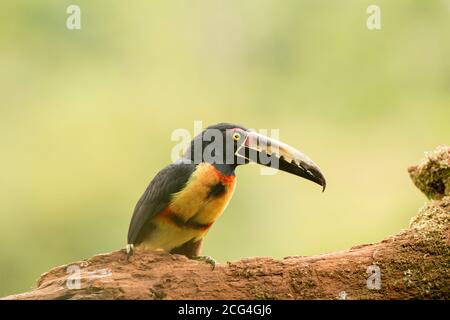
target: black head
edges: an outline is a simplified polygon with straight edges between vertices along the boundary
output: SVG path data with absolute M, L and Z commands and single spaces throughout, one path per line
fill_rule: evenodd
M 296 149 L 280 141 L 276 140 L 246 129 L 242 126 L 228 123 L 220 123 L 207 128 L 200 134 L 193 139 L 190 146 L 182 157 L 196 164 L 204 162 L 211 163 L 223 173 L 229 175 L 234 174 L 235 168 L 239 165 L 246 164 L 252 162 L 271 167 L 302 177 L 317 183 L 325 188 L 326 183 L 325 179 L 318 166 L 310 159 L 305 155 Z
M 246 163 L 235 154 L 241 144 L 244 140 L 240 137 L 244 137 L 247 130 L 245 127 L 239 125 L 227 123 L 220 123 L 208 127 L 192 140 L 190 146 L 183 157 L 188 159 L 197 164 L 203 162 L 207 162 L 213 164 L 222 171 L 228 174 L 232 174 L 237 165 Z

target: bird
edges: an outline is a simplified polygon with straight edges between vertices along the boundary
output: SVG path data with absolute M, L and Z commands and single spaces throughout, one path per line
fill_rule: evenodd
M 165 167 L 156 174 L 135 206 L 129 226 L 126 250 L 128 261 L 136 249 L 147 251 L 152 250 L 161 250 L 174 254 L 181 254 L 191 259 L 205 261 L 214 267 L 216 263 L 212 257 L 200 255 L 203 242 L 210 228 L 226 208 L 235 190 L 236 180 L 235 170 L 239 166 L 253 162 L 261 165 L 275 168 L 306 179 L 318 184 L 325 190 L 326 180 L 321 170 L 310 158 L 290 145 L 235 124 L 227 123 L 219 123 L 208 127 L 195 136 L 181 158 Z

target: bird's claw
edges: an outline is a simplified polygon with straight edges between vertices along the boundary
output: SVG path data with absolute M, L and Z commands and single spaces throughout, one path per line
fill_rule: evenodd
M 133 255 L 134 251 L 134 245 L 132 244 L 128 244 L 126 247 L 126 253 L 127 255 L 126 258 L 127 263 L 132 255 Z
M 202 261 L 211 265 L 212 266 L 212 270 L 214 270 L 217 263 L 215 259 L 209 256 L 196 256 L 192 258 L 193 260 Z

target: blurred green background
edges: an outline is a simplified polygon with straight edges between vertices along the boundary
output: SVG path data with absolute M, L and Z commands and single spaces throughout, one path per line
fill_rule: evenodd
M 227 210 L 208 234 L 203 253 L 215 257 L 220 262 L 258 255 L 277 257 L 319 254 L 379 240 L 404 228 L 426 199 L 410 182 L 406 168 L 422 159 L 423 152 L 450 141 L 450 1 L 375 1 L 381 6 L 382 30 L 373 32 L 366 28 L 367 8 L 373 1 L 225 0 L 143 1 L 50 1 L 18 0 L 0 4 L 0 53 L 0 296 L 33 288 L 38 276 L 52 267 L 125 247 L 128 225 L 134 205 L 155 173 L 169 162 L 171 149 L 176 143 L 169 139 L 173 130 L 179 128 L 193 129 L 193 120 L 202 120 L 204 125 L 225 121 L 238 123 L 251 128 L 280 128 L 280 139 L 299 148 L 319 164 L 327 176 L 328 188 L 322 195 L 318 186 L 290 175 L 260 176 L 258 166 L 239 167 L 236 193 Z M 80 5 L 82 30 L 66 29 L 66 8 L 71 4 Z

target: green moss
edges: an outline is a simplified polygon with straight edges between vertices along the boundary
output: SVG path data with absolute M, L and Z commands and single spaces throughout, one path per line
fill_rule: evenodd
M 433 151 L 426 154 L 426 158 L 417 166 L 413 166 L 408 169 L 410 176 L 416 186 L 430 199 L 440 199 L 444 196 L 450 195 L 450 147 L 446 146 L 439 146 Z
M 166 297 L 166 293 L 160 290 L 154 289 L 150 289 L 150 293 L 152 297 L 156 300 L 161 300 L 165 298 Z
M 448 227 L 450 220 L 450 197 L 446 197 L 439 201 L 435 201 L 428 204 L 420 210 L 418 214 L 411 220 L 410 224 L 410 228 L 414 228 L 419 230 L 430 230 L 441 231 Z
M 267 292 L 260 288 L 256 286 L 254 288 L 250 289 L 250 292 L 255 299 L 256 300 L 277 300 L 276 296 L 272 294 Z

